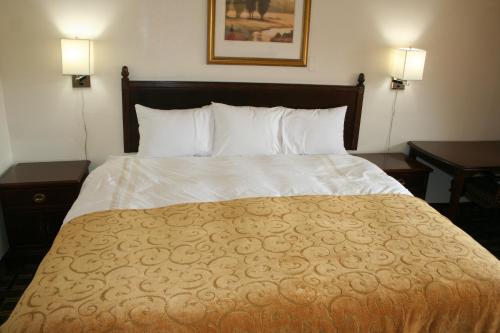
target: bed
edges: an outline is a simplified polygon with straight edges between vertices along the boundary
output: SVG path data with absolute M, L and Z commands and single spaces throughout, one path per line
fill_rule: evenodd
M 364 75 L 359 75 L 357 86 L 293 85 L 278 84 L 130 81 L 128 68 L 122 69 L 124 151 L 133 155 L 112 157 L 90 174 L 54 243 L 8 321 L 1 328 L 1 332 L 497 332 L 500 328 L 500 265 L 498 260 L 466 234 L 420 199 L 415 198 L 400 184 L 368 161 L 350 155 L 292 156 L 186 157 L 162 159 L 137 157 L 139 134 L 134 105 L 139 104 L 161 109 L 186 109 L 206 105 L 213 101 L 236 105 L 277 106 L 308 109 L 347 106 L 344 135 L 345 148 L 356 150 L 364 90 Z

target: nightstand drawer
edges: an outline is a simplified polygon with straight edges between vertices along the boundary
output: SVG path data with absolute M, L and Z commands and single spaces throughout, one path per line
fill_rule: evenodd
M 421 198 L 425 200 L 426 192 L 426 188 L 422 186 L 417 186 L 415 187 L 407 187 L 408 190 L 415 196 Z
M 67 206 L 72 204 L 78 195 L 78 188 L 75 186 L 66 186 L 62 187 L 42 187 L 38 188 L 34 187 L 27 189 L 12 189 L 1 191 L 0 196 L 4 209 L 9 210 L 13 208 L 31 208 L 57 206 Z
M 18 248 L 38 246 L 49 248 L 60 228 L 63 220 L 69 209 L 69 206 L 65 209 L 46 209 L 42 211 L 37 210 L 9 212 L 5 214 L 6 226 L 9 236 L 9 243 L 12 248 Z
M 427 178 L 427 173 L 413 173 L 391 172 L 387 172 L 390 176 L 394 178 L 404 186 L 407 187 L 418 187 L 423 186 L 426 184 Z

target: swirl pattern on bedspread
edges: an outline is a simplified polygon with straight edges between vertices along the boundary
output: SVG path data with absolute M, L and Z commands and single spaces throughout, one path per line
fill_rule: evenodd
M 94 213 L 77 218 L 63 227 L 10 318 L 1 328 L 2 332 L 426 332 L 497 332 L 500 328 L 500 262 L 467 235 L 421 200 L 405 195 L 367 195 L 363 196 L 310 196 L 244 199 L 213 203 L 183 204 L 150 210 L 119 210 Z

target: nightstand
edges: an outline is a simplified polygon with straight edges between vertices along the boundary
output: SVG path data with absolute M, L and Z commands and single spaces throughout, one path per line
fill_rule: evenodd
M 50 247 L 61 226 L 62 222 L 78 195 L 83 182 L 88 174 L 89 161 L 68 161 L 60 162 L 21 163 L 7 170 L 0 179 L 0 198 L 10 247 L 7 258 L 8 262 L 35 262 L 40 260 Z
M 390 176 L 396 179 L 414 195 L 423 199 L 425 199 L 429 174 L 433 169 L 415 160 L 411 160 L 405 155 L 401 153 L 372 153 L 370 154 L 352 154 L 354 155 L 368 160 L 378 166 Z

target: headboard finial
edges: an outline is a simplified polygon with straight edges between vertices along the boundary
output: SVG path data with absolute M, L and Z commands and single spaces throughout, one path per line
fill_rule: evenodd
M 360 73 L 358 77 L 358 85 L 356 86 L 360 87 L 364 87 L 365 78 L 365 74 L 364 73 Z
M 129 75 L 129 71 L 127 66 L 123 66 L 122 69 L 121 73 L 122 77 L 123 78 L 124 78 L 128 79 Z

